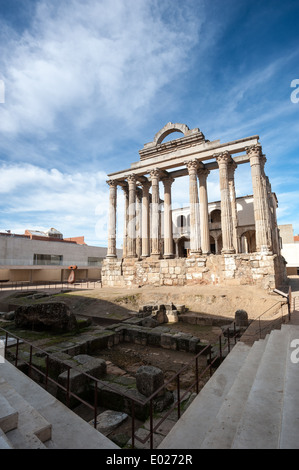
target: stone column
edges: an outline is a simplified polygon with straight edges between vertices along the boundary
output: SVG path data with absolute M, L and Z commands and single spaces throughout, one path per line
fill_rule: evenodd
M 173 258 L 174 256 L 173 238 L 172 221 L 172 217 L 171 186 L 174 181 L 175 180 L 171 177 L 163 179 L 164 191 L 164 258 Z
M 128 215 L 129 199 L 129 195 L 128 186 L 122 186 L 122 189 L 124 193 L 124 203 L 125 201 L 124 208 L 124 226 L 123 245 L 123 258 L 126 258 L 127 256 L 127 239 L 128 233 L 127 235 L 128 223 Z
M 142 252 L 141 257 L 146 257 L 150 256 L 150 240 L 149 217 L 149 195 L 150 183 L 148 182 L 143 182 L 142 185 Z
M 199 255 L 203 252 L 201 250 L 200 235 L 200 223 L 199 204 L 198 191 L 197 178 L 198 162 L 195 160 L 193 160 L 185 163 L 187 167 L 189 175 L 189 188 L 190 210 L 190 255 Z
M 252 180 L 254 204 L 255 227 L 256 233 L 256 248 L 257 252 L 270 253 L 271 244 L 268 237 L 267 218 L 267 202 L 264 188 L 262 172 L 262 152 L 261 145 L 257 144 L 245 149 L 250 160 Z
M 237 229 L 238 225 L 237 204 L 236 202 L 235 179 L 234 177 L 236 168 L 237 168 L 237 164 L 233 161 L 228 165 L 228 178 L 229 188 L 231 207 L 232 222 L 233 238 L 233 246 L 235 250 L 236 254 L 237 253 L 239 252 L 238 243 Z
M 127 258 L 133 258 L 137 257 L 136 250 L 136 177 L 133 173 L 127 177 L 129 190 L 129 196 L 128 219 L 128 226 L 127 249 Z
M 266 211 L 266 218 L 267 236 L 269 244 L 269 248 L 271 252 L 273 249 L 273 233 L 272 231 L 273 227 L 273 223 L 271 207 L 271 190 L 269 187 L 269 180 L 267 177 L 265 173 L 265 164 L 267 160 L 265 155 L 262 154 L 261 159 L 261 171 L 263 187 L 264 191 Z
M 116 215 L 117 193 L 117 182 L 113 180 L 106 181 L 109 185 L 109 204 L 108 227 L 108 241 L 107 258 L 117 258 L 116 251 Z
M 142 193 L 140 188 L 137 188 L 136 193 L 136 253 L 138 258 L 142 257 L 141 256 L 142 250 Z
M 160 220 L 159 211 L 159 204 L 160 200 L 159 193 L 159 189 L 160 169 L 154 169 L 150 171 L 152 187 L 152 193 L 151 216 L 151 256 L 160 258 L 161 253 L 159 247 L 159 218 Z
M 232 220 L 231 207 L 229 186 L 228 177 L 228 166 L 231 161 L 231 155 L 226 150 L 225 152 L 215 155 L 219 168 L 220 183 L 221 205 L 221 218 L 222 240 L 223 245 L 222 250 L 222 254 L 231 254 L 235 252 L 233 245 L 233 233 Z
M 198 169 L 199 186 L 200 216 L 200 223 L 201 245 L 202 253 L 207 254 L 211 252 L 210 243 L 209 220 L 208 207 L 207 184 L 207 177 L 210 171 L 206 169 Z

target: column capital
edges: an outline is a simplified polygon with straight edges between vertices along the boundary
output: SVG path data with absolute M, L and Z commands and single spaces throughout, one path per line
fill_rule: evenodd
M 245 148 L 245 150 L 250 160 L 250 164 L 252 158 L 256 158 L 261 159 L 262 155 L 263 156 L 262 152 L 262 148 L 261 144 L 256 144 Z
M 209 174 L 210 174 L 210 170 L 209 170 L 206 168 L 199 168 L 197 172 L 197 174 L 200 180 L 201 178 L 206 179 Z
M 163 178 L 162 182 L 164 186 L 165 189 L 170 189 L 171 187 L 171 186 L 175 180 L 173 177 L 169 176 L 170 177 Z
M 129 185 L 133 184 L 135 185 L 137 181 L 136 175 L 134 174 L 130 174 L 126 176 L 126 178 L 128 182 Z
M 111 187 L 112 187 L 116 188 L 118 184 L 116 180 L 107 180 L 106 183 Z
M 126 196 L 128 195 L 128 191 L 129 191 L 128 185 L 122 185 L 121 188 Z
M 223 152 L 214 154 L 213 156 L 216 160 L 218 164 L 218 165 L 225 164 L 223 165 L 228 165 L 232 160 L 231 154 L 227 151 L 225 151 Z
M 199 164 L 198 160 L 194 160 L 196 159 L 184 162 L 188 170 L 189 175 L 194 174 L 196 175 L 196 173 L 198 169 L 198 164 Z
M 160 178 L 161 174 L 161 170 L 157 168 L 153 168 L 155 169 L 149 170 L 149 171 L 151 179 L 155 179 Z
M 149 192 L 149 190 L 151 186 L 151 185 L 150 181 L 142 181 L 141 183 L 142 189 L 144 193 Z

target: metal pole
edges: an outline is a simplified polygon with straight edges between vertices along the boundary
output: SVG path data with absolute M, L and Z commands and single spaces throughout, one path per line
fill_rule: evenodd
M 135 405 L 133 400 L 131 400 L 132 420 L 132 427 L 131 425 L 132 433 L 132 447 L 134 450 L 135 446 Z
M 178 419 L 180 419 L 181 412 L 180 407 L 180 377 L 178 373 L 177 378 L 177 390 L 178 406 Z
M 153 447 L 153 413 L 152 398 L 150 401 L 150 448 L 152 451 Z
M 198 357 L 196 357 L 196 392 L 198 395 L 199 391 L 198 376 Z
M 94 427 L 96 430 L 97 422 L 97 390 L 98 392 L 97 387 L 97 381 L 95 381 L 95 388 L 94 405 Z
M 16 353 L 15 363 L 15 367 L 17 367 L 18 359 L 19 342 L 19 338 L 17 338 Z

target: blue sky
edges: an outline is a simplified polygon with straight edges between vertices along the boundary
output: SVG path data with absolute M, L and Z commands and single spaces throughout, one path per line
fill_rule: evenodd
M 199 127 L 207 139 L 224 142 L 258 134 L 267 158 L 265 169 L 278 199 L 278 224 L 293 223 L 294 233 L 299 233 L 298 201 L 299 197 L 299 6 L 298 0 L 183 0 L 47 0 L 0 0 L 0 99 L 0 229 L 21 233 L 26 229 L 45 230 L 53 226 L 67 237 L 84 235 L 88 244 L 106 246 L 108 193 L 107 174 L 127 168 L 140 158 L 138 152 L 168 121 L 187 124 L 191 128 Z M 252 193 L 250 165 L 243 165 L 236 170 L 236 187 L 238 196 Z M 188 181 L 183 178 L 173 184 L 173 207 L 188 205 Z M 208 180 L 209 200 L 219 200 L 218 174 L 214 170 Z M 120 248 L 122 225 L 122 196 L 119 192 L 118 235 Z

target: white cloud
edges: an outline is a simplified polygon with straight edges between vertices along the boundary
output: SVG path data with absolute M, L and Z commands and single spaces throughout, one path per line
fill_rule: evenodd
M 136 2 L 117 0 L 101 1 L 88 1 L 72 0 L 68 2 L 48 2 L 41 0 L 38 5 L 31 29 L 9 44 L 10 54 L 6 55 L 3 73 L 7 90 L 6 105 L 0 109 L 0 131 L 5 132 L 13 132 L 45 133 L 54 129 L 59 117 L 70 115 L 70 119 L 80 128 L 84 128 L 104 114 L 106 120 L 109 116 L 129 122 L 136 119 L 136 112 L 144 108 L 155 98 L 158 91 L 178 74 L 188 67 L 187 52 L 197 43 L 200 24 L 190 14 L 190 5 L 178 6 L 169 1 L 161 3 L 154 0 L 143 0 Z
M 108 205 L 108 191 L 106 185 L 106 176 L 103 172 L 64 174 L 56 169 L 46 170 L 33 165 L 23 164 L 8 165 L 4 164 L 0 169 L 1 205 L 1 227 L 5 227 L 19 233 L 23 233 L 25 229 L 33 229 L 44 230 L 53 226 L 62 232 L 65 237 L 84 235 L 94 244 L 103 244 L 106 239 L 106 232 L 101 231 L 101 240 L 97 240 L 96 226 L 106 226 Z M 95 212 L 98 205 L 101 205 L 101 214 Z

